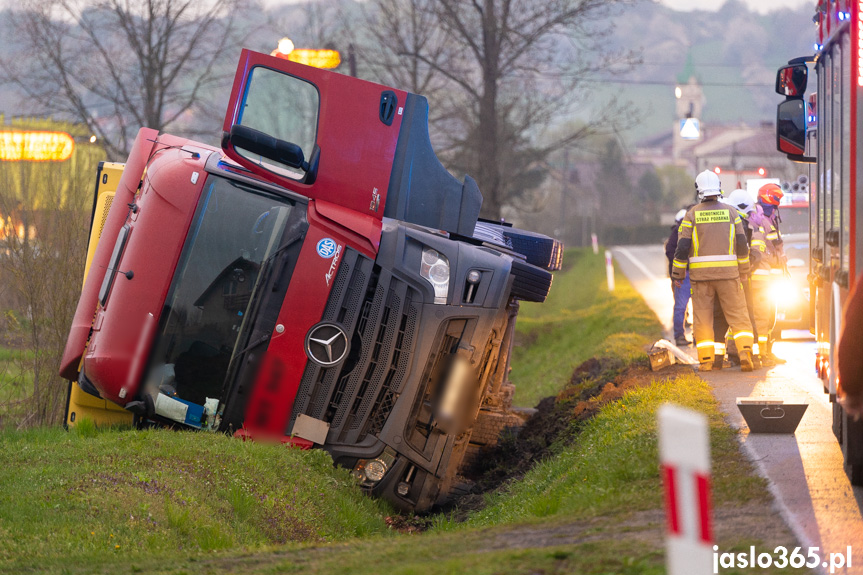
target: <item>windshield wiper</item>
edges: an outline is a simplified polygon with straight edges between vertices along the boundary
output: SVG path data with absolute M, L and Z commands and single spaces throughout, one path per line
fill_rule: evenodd
M 306 231 L 302 230 L 287 241 L 276 250 L 271 256 L 267 258 L 268 262 L 272 261 L 275 257 L 286 250 L 286 249 L 304 238 Z M 282 258 L 277 269 L 275 271 L 275 275 L 276 279 L 271 290 L 273 292 L 277 292 L 279 287 L 280 277 L 286 261 L 286 259 Z

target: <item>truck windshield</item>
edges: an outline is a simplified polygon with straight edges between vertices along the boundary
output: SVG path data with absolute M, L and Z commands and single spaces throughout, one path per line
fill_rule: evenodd
M 211 175 L 202 194 L 180 258 L 161 318 L 146 384 L 147 392 L 156 397 L 156 413 L 194 427 L 213 427 L 215 412 L 232 355 L 254 301 L 258 280 L 263 278 L 271 256 L 278 251 L 283 237 L 296 235 L 297 230 L 290 229 L 305 224 L 304 207 L 283 197 L 244 187 L 232 181 Z

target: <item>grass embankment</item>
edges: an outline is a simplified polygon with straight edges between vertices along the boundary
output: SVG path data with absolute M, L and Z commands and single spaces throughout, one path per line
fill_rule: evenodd
M 567 250 L 564 270 L 556 274 L 550 296 L 544 304 L 522 303 L 516 327 L 516 345 L 513 353 L 511 379 L 516 386 L 515 405 L 534 406 L 541 398 L 558 394 L 577 366 L 593 356 L 617 359 L 621 365 L 644 356 L 644 346 L 661 338 L 662 326 L 637 292 L 618 270 L 615 275 L 615 292 L 607 291 L 604 258 L 587 250 Z
M 663 518 L 654 411 L 667 400 L 707 413 L 710 421 L 714 471 L 714 503 L 719 511 L 750 509 L 757 515 L 757 527 L 737 520 L 718 526 L 718 543 L 723 551 L 792 544 L 791 538 L 777 542 L 765 529 L 776 517 L 769 509 L 766 487 L 741 457 L 734 434 L 724 423 L 706 383 L 684 369 L 678 377 L 638 387 L 599 408 L 596 417 L 578 422 L 579 433 L 571 443 L 556 445 L 553 454 L 503 491 L 487 497 L 487 505 L 460 524 L 447 515 L 435 516 L 430 532 L 408 535 L 388 531 L 384 504 L 361 496 L 344 470 L 333 469 L 326 454 L 241 442 L 215 435 L 153 431 L 144 432 L 84 430 L 67 434 L 58 430 L 0 434 L 0 572 L 138 573 L 301 573 L 392 574 L 663 573 Z M 547 354 L 542 339 L 550 332 L 576 343 L 585 329 L 604 338 L 578 349 L 578 353 L 610 353 L 619 360 L 636 357 L 637 341 L 649 342 L 655 328 L 643 303 L 635 297 L 604 294 L 604 271 L 589 260 L 593 254 L 567 253 L 573 264 L 555 279 L 555 300 L 566 304 L 565 290 L 590 303 L 568 304 L 571 318 L 550 312 L 547 327 L 531 309 L 526 335 L 535 339 L 522 347 L 520 361 L 536 361 L 530 353 Z M 560 369 L 555 391 L 569 386 L 572 367 Z M 605 325 L 630 325 L 628 335 L 605 330 Z M 618 279 L 619 294 L 632 293 L 623 277 Z M 607 385 L 593 403 L 614 395 Z M 615 341 L 627 342 L 620 354 Z M 566 354 L 562 363 L 578 364 Z
M 228 549 L 251 548 L 295 541 L 322 543 L 387 532 L 383 503 L 362 495 L 345 469 L 335 469 L 326 452 L 290 450 L 281 446 L 246 443 L 216 434 L 118 430 L 98 431 L 85 424 L 68 433 L 60 429 L 2 433 L 0 442 L 0 572 L 17 572 L 10 566 L 36 565 L 53 570 L 65 565 L 125 561 L 147 556 L 175 556 Z

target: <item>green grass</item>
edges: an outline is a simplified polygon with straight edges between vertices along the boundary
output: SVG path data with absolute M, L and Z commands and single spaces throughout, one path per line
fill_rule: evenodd
M 590 357 L 608 357 L 628 362 L 644 356 L 644 347 L 661 337 L 663 327 L 628 281 L 619 272 L 615 274 L 616 290 L 610 294 L 607 289 L 604 257 L 586 249 L 567 250 L 564 257 L 565 269 L 556 274 L 548 300 L 542 304 L 522 303 L 516 326 L 516 345 L 513 352 L 511 380 L 516 386 L 514 405 L 535 406 L 541 398 L 557 394 L 569 380 L 574 369 Z
M 8 539 L 0 549 L 0 571 L 91 573 L 235 573 L 256 574 L 301 573 L 476 574 L 514 573 L 659 574 L 664 572 L 662 492 L 658 469 L 655 412 L 667 400 L 706 413 L 710 423 L 715 508 L 739 507 L 768 501 L 766 486 L 740 454 L 734 432 L 726 426 L 706 383 L 692 374 L 630 391 L 621 401 L 608 404 L 585 426 L 576 442 L 538 466 L 504 492 L 489 497 L 489 506 L 461 524 L 438 515 L 434 531 L 414 536 L 387 532 L 382 520 L 385 509 L 358 495 L 342 472 L 332 469 L 325 454 L 243 443 L 218 436 L 160 432 L 132 433 L 100 432 L 89 438 L 33 432 L 10 445 L 27 448 L 17 461 L 42 461 L 13 484 L 10 470 L 0 480 L 20 496 L 0 499 L 0 532 Z M 270 508 L 259 500 L 261 493 L 288 499 L 297 489 L 307 497 L 296 505 L 298 515 L 283 515 L 283 520 L 313 520 L 315 529 L 283 546 L 261 523 Z M 70 461 L 53 461 L 63 452 L 80 456 L 82 450 L 114 462 L 94 475 L 101 466 L 87 461 L 83 474 L 58 471 Z M 718 540 L 723 550 L 765 548 L 758 529 Z M 24 536 L 8 521 L 8 514 L 35 519 Z M 170 454 L 170 470 L 158 463 L 150 463 L 146 453 L 156 451 L 163 464 Z M 226 467 L 219 472 L 236 478 L 220 479 L 207 471 L 212 464 Z M 146 485 L 160 485 L 161 495 L 150 493 Z M 326 512 L 341 500 L 343 505 L 338 512 Z
M 656 409 L 664 403 L 671 402 L 704 413 L 709 417 L 714 460 L 715 504 L 745 503 L 753 499 L 767 501 L 766 482 L 752 475 L 751 466 L 740 457 L 734 431 L 726 425 L 707 384 L 692 373 L 632 390 L 619 401 L 608 404 L 592 419 L 585 424 L 574 444 L 564 449 L 555 457 L 542 462 L 531 470 L 507 492 L 492 496 L 488 507 L 472 517 L 469 524 L 479 527 L 541 519 L 554 516 L 590 519 L 658 508 L 662 506 L 656 428 Z
M 384 519 L 388 511 L 382 502 L 363 496 L 346 470 L 333 468 L 330 456 L 322 451 L 298 451 L 281 446 L 239 441 L 222 435 L 164 431 L 97 431 L 85 424 L 78 433 L 54 429 L 0 433 L 0 572 L 16 572 L 24 566 L 61 566 L 69 561 L 112 562 L 120 554 L 125 560 L 156 555 L 169 556 L 243 548 L 256 548 L 293 541 L 321 543 L 388 532 Z
M 99 430 L 85 423 L 69 433 L 53 429 L 0 434 L 0 572 L 31 573 L 274 574 L 278 573 L 413 574 L 658 574 L 664 572 L 663 520 L 654 412 L 663 402 L 672 401 L 707 414 L 710 422 L 715 507 L 765 505 L 769 498 L 765 484 L 741 456 L 734 431 L 725 425 L 707 384 L 691 373 L 669 381 L 658 381 L 627 393 L 620 401 L 606 404 L 592 420 L 579 424 L 579 435 L 502 491 L 486 496 L 487 506 L 459 524 L 449 514 L 432 517 L 433 529 L 417 536 L 390 532 L 386 519 L 391 510 L 381 502 L 363 496 L 346 471 L 333 468 L 331 458 L 322 451 L 303 452 L 278 446 L 243 442 L 216 434 L 161 431 Z M 644 360 L 644 349 L 660 326 L 623 277 L 618 276 L 615 294 L 605 292 L 603 260 L 586 251 L 567 252 L 568 269 L 557 275 L 548 307 L 524 305 L 519 332 L 521 347 L 514 361 L 513 378 L 529 398 L 557 394 L 568 383 L 573 367 L 592 356 L 614 357 L 620 364 Z M 724 551 L 762 545 L 755 528 L 718 541 Z M 554 338 L 562 340 L 555 352 L 547 349 Z

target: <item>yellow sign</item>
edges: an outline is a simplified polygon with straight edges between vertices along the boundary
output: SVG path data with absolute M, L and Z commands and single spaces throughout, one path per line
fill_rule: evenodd
M 319 49 L 321 50 L 307 49 L 294 49 L 288 54 L 286 58 L 291 61 L 318 68 L 329 69 L 336 68 L 341 62 L 339 52 L 335 50 Z
M 0 131 L 0 161 L 64 161 L 70 157 L 74 149 L 74 141 L 70 135 L 64 132 L 30 131 Z
M 695 223 L 698 224 L 717 223 L 730 222 L 730 211 L 726 209 L 720 210 L 713 210 L 695 211 Z

